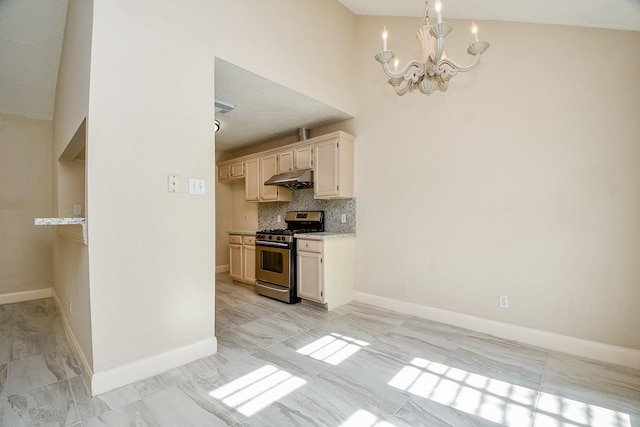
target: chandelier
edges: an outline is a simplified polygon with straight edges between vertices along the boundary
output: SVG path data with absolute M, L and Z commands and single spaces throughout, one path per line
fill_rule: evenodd
M 444 38 L 452 31 L 452 26 L 447 22 L 442 22 L 441 7 L 441 0 L 435 0 L 435 8 L 437 23 L 432 25 L 429 15 L 428 0 L 425 3 L 425 12 L 424 25 L 417 31 L 416 36 L 419 42 L 422 56 L 421 61 L 413 60 L 407 64 L 404 69 L 398 69 L 398 60 L 392 51 L 387 50 L 387 40 L 388 34 L 385 27 L 382 35 L 383 41 L 383 50 L 376 55 L 375 59 L 381 63 L 386 74 L 391 78 L 387 82 L 393 86 L 397 94 L 401 96 L 418 88 L 423 93 L 429 95 L 437 89 L 443 92 L 447 90 L 449 80 L 460 72 L 466 72 L 472 70 L 479 64 L 482 53 L 489 48 L 489 43 L 485 41 L 480 41 L 478 37 L 478 27 L 473 23 L 471 30 L 475 40 L 469 46 L 466 52 L 475 57 L 473 62 L 467 66 L 461 66 L 447 57 L 444 51 Z M 395 58 L 393 69 L 388 64 Z

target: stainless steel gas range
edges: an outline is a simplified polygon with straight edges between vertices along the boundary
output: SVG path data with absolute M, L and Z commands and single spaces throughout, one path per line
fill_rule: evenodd
M 256 293 L 291 304 L 301 301 L 297 296 L 296 277 L 296 240 L 293 234 L 298 233 L 320 232 L 324 231 L 324 211 L 294 211 L 286 213 L 285 220 L 287 229 L 262 230 L 257 232 L 255 244 L 256 248 Z

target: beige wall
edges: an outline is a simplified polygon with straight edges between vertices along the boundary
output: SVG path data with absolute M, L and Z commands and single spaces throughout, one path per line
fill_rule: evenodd
M 52 231 L 50 227 L 35 227 L 33 218 L 52 216 L 51 154 L 51 122 L 5 115 L 0 115 L 0 195 L 0 295 L 46 288 L 50 288 L 52 283 Z
M 337 1 L 315 0 L 290 0 L 248 1 L 213 0 L 215 11 L 207 25 L 215 32 L 215 54 L 219 58 L 304 94 L 353 116 L 356 108 L 355 95 L 354 53 L 355 16 Z
M 115 368 L 213 338 L 214 239 L 213 130 L 213 53 L 193 34 L 188 18 L 198 11 L 183 3 L 95 0 L 94 6 L 87 161 L 89 252 L 94 369 L 98 375 Z M 188 178 L 205 178 L 207 195 L 188 195 Z M 180 181 L 180 193 L 167 192 L 167 174 L 178 174 Z
M 57 84 L 53 125 L 53 152 L 54 216 L 73 216 L 73 204 L 81 204 L 83 212 L 82 216 L 87 217 L 85 198 L 85 161 L 77 160 L 60 162 L 59 159 L 78 131 L 77 138 L 86 143 L 85 127 L 81 126 L 87 115 L 89 84 L 89 69 L 91 50 L 91 30 L 93 2 L 84 0 L 69 0 L 66 25 Z M 91 309 L 89 298 L 88 249 L 83 243 L 60 236 L 56 236 L 53 252 L 54 260 L 54 287 L 81 353 L 79 361 L 86 361 L 88 369 L 92 369 L 93 359 L 91 328 Z M 73 308 L 69 311 L 70 303 Z
M 448 93 L 395 95 L 374 55 L 381 49 L 380 32 L 385 24 L 389 32 L 389 49 L 396 51 L 404 63 L 418 54 L 414 33 L 421 24 L 420 19 L 363 17 L 358 19 L 357 67 L 360 112 L 354 122 L 357 141 L 358 236 L 357 241 L 357 287 L 359 291 L 441 309 L 623 347 L 640 349 L 640 310 L 640 136 L 639 33 L 567 27 L 490 22 L 479 22 L 481 37 L 492 44 L 476 71 L 453 78 Z M 469 22 L 454 22 L 455 30 L 449 37 L 446 54 L 455 60 L 466 61 L 465 46 L 471 36 L 464 30 Z M 498 308 L 499 294 L 509 295 L 510 309 Z

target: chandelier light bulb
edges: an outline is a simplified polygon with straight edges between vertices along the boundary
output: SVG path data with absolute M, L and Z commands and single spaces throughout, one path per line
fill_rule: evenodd
M 478 30 L 478 26 L 474 23 L 476 22 L 472 22 L 472 27 L 471 31 L 474 37 L 475 42 L 477 42 L 479 41 Z
M 388 33 L 385 26 L 383 29 L 382 35 L 383 45 L 383 51 L 387 51 L 387 45 Z
M 441 0 L 436 0 L 434 8 L 435 8 L 437 19 L 437 23 L 442 23 L 442 13 L 441 15 L 442 5 Z

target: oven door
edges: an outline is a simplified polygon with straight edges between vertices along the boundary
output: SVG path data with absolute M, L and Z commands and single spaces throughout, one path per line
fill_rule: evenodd
M 291 250 L 287 244 L 281 244 L 274 242 L 262 242 L 256 241 L 256 280 L 277 284 L 288 289 L 291 285 Z

